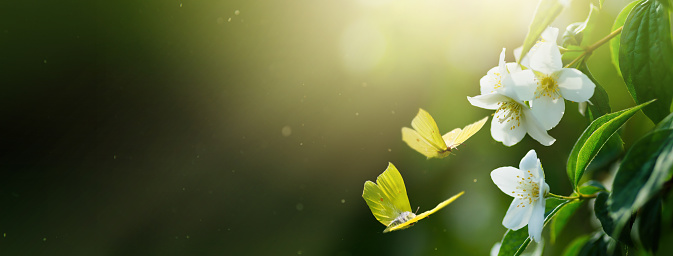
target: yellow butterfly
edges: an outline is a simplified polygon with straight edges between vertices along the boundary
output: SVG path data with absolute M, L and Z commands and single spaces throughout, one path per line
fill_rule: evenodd
M 410 147 L 424 155 L 429 159 L 434 157 L 443 158 L 449 155 L 452 150 L 478 132 L 488 120 L 488 116 L 476 122 L 466 126 L 463 129 L 457 128 L 442 136 L 440 134 L 436 123 L 429 113 L 420 108 L 418 113 L 412 121 L 412 125 L 413 129 L 405 127 L 402 128 L 402 138 Z
M 363 195 L 362 195 L 376 219 L 386 226 L 384 233 L 404 229 L 409 227 L 419 221 L 449 204 L 462 195 L 463 191 L 444 201 L 431 210 L 417 215 L 412 213 L 405 186 L 401 175 L 392 163 L 389 164 L 385 171 L 377 177 L 376 184 L 370 181 L 366 181 L 364 186 Z

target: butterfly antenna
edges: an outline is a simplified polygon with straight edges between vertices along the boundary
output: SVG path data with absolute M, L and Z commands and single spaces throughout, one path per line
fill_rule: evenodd
M 419 212 L 420 206 L 418 206 L 416 212 L 413 214 L 417 214 L 418 210 Z

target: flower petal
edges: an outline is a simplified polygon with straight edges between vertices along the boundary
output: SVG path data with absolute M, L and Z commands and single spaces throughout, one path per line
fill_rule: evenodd
M 565 106 L 563 98 L 559 98 L 553 99 L 549 96 L 543 95 L 539 97 L 531 100 L 531 110 L 541 124 L 544 129 L 547 130 L 554 128 L 561 120 L 565 110 Z
M 522 194 L 523 191 L 518 187 L 521 178 L 524 174 L 522 170 L 509 166 L 505 167 L 501 167 L 496 169 L 491 172 L 491 176 L 492 180 L 501 191 L 508 195 L 514 197 L 518 194 Z
M 529 236 L 536 242 L 540 242 L 542 237 L 542 231 L 544 223 L 545 202 L 543 198 L 542 201 L 533 204 L 531 213 L 528 225 Z
M 480 80 L 480 93 L 483 94 L 495 93 L 498 88 L 502 87 L 502 75 L 500 72 L 500 68 L 498 67 L 492 67 L 487 73 L 487 75 L 483 76 Z
M 578 102 L 578 112 L 583 116 L 585 116 L 587 107 L 588 107 L 588 102 L 586 101 L 582 101 L 584 102 Z
M 564 98 L 573 101 L 577 102 L 581 102 L 586 101 L 593 96 L 595 85 L 587 76 L 580 71 L 576 69 L 572 68 L 564 68 L 557 73 L 558 75 L 557 83 L 563 97 Z
M 498 242 L 494 244 L 490 251 L 490 256 L 497 256 L 501 247 L 501 243 L 499 242 Z
M 550 74 L 554 72 L 563 68 L 561 56 L 560 51 L 557 46 L 555 42 L 541 42 L 537 44 L 538 47 L 536 51 L 530 54 L 530 68 L 536 71 L 546 74 Z
M 500 54 L 499 59 L 498 66 L 501 71 L 503 71 L 505 68 L 505 58 L 506 48 L 503 48 Z
M 542 169 L 540 160 L 537 157 L 535 150 L 530 150 L 521 160 L 519 165 L 519 169 L 524 173 L 530 171 L 533 176 L 533 178 L 537 180 L 542 179 L 541 181 L 535 181 L 539 183 L 544 183 L 544 174 Z M 543 188 L 541 186 L 540 190 L 541 192 Z M 543 195 L 545 194 L 540 194 Z
M 549 192 L 549 187 L 547 183 L 545 182 L 544 177 L 544 172 L 543 174 L 542 169 L 541 167 L 539 168 L 541 175 L 537 176 L 538 180 L 539 188 L 538 195 L 538 201 L 544 201 L 545 199 L 546 194 Z
M 515 198 L 510 205 L 508 210 L 503 220 L 502 225 L 509 229 L 517 230 L 527 225 L 530 219 L 533 212 L 534 207 L 528 203 L 528 200 L 518 199 L 520 198 Z
M 523 173 L 527 171 L 527 170 L 531 170 L 538 167 L 539 166 L 538 162 L 539 162 L 537 157 L 536 152 L 533 148 L 521 159 L 519 166 L 519 168 L 522 172 Z
M 548 146 L 552 145 L 556 141 L 553 137 L 549 136 L 545 129 L 544 129 L 530 109 L 524 109 L 523 112 L 525 120 L 523 121 L 525 128 L 527 132 L 531 137 L 539 142 L 543 145 Z
M 551 42 L 556 43 L 559 31 L 559 29 L 554 27 L 548 27 L 542 32 L 541 36 L 540 36 L 544 43 L 545 42 Z
M 509 101 L 509 97 L 503 95 L 498 93 L 491 93 L 487 94 L 484 94 L 473 97 L 467 97 L 468 101 L 473 105 L 481 108 L 494 110 L 499 108 L 498 102 Z
M 522 140 L 526 133 L 526 130 L 524 126 L 518 125 L 516 120 L 510 119 L 505 120 L 501 123 L 499 119 L 500 118 L 496 118 L 499 114 L 502 115 L 501 111 L 496 111 L 495 115 L 496 117 L 492 118 L 491 127 L 491 134 L 494 140 L 501 142 L 506 146 L 511 146 L 516 144 Z
M 516 61 L 526 68 L 530 68 L 530 65 L 528 56 L 530 55 L 530 50 L 529 52 L 524 58 L 520 60 L 520 56 L 523 49 L 523 47 L 521 46 L 519 47 L 514 49 L 513 52 L 513 53 L 515 56 Z
M 536 77 L 532 70 L 523 70 L 525 71 L 518 72 L 511 74 L 511 78 L 515 92 L 520 99 L 525 101 L 530 100 L 534 98 L 534 94 L 537 87 Z

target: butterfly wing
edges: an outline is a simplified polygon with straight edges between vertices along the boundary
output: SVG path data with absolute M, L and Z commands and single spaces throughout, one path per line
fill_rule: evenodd
M 488 116 L 476 122 L 466 126 L 463 129 L 457 128 L 446 134 L 442 136 L 448 148 L 453 149 L 462 143 L 475 134 L 481 129 L 488 119 Z
M 407 211 L 411 213 L 411 209 L 403 179 L 399 172 L 391 162 L 383 173 L 377 177 L 376 184 L 370 181 L 366 181 L 362 195 L 373 214 L 378 221 L 387 226 L 403 212 Z
M 428 158 L 436 157 L 441 158 L 448 156 L 449 153 L 445 142 L 440 134 L 435 121 L 425 110 L 419 108 L 419 111 L 412 121 L 412 129 L 406 127 L 402 128 L 403 141 L 405 141 L 408 145 Z
M 444 157 L 439 155 L 442 154 L 438 148 L 431 144 L 416 131 L 406 127 L 402 127 L 402 139 L 413 149 L 417 151 L 422 154 L 428 158 L 439 157 Z
M 432 145 L 439 150 L 446 150 L 447 147 L 439 132 L 438 128 L 435 121 L 429 113 L 423 109 L 419 109 L 419 111 L 415 118 L 412 121 L 412 127 L 424 138 Z
M 392 228 L 389 229 L 389 231 L 393 231 L 407 228 L 408 226 L 413 224 L 424 218 L 425 218 L 448 205 L 464 194 L 464 191 L 461 191 L 461 192 L 444 201 L 439 204 L 434 208 L 428 211 L 424 212 L 409 220 Z
M 453 142 L 462 131 L 462 129 L 460 128 L 455 128 L 455 129 L 443 135 L 442 137 L 445 142 L 449 148 L 454 148 L 456 147 L 451 147 Z

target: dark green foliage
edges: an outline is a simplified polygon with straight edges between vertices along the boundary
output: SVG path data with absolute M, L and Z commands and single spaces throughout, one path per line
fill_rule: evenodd
M 603 115 L 592 122 L 584 131 L 574 146 L 568 160 L 567 173 L 574 188 L 578 185 L 583 175 L 586 168 L 610 137 L 629 119 L 640 109 L 652 102 L 648 102 L 632 108 L 613 113 Z
M 671 101 L 673 94 L 673 43 L 671 36 L 669 12 L 662 5 L 660 1 L 648 0 L 642 0 L 633 8 L 626 19 L 620 40 L 619 59 L 619 66 L 629 92 L 636 103 L 641 104 L 656 98 L 658 100 L 642 110 L 656 124 L 670 113 Z
M 632 244 L 630 233 L 631 225 L 622 225 L 617 228 L 615 221 L 609 213 L 607 203 L 609 193 L 605 192 L 600 192 L 597 197 L 594 204 L 594 211 L 596 216 L 601 223 L 603 229 L 605 233 L 609 235 L 613 238 L 627 244 Z
M 655 197 L 644 205 L 639 212 L 638 216 L 636 219 L 638 235 L 640 243 L 645 250 L 652 252 L 657 252 L 661 230 L 662 210 L 662 202 L 660 197 Z
M 656 194 L 659 193 L 664 183 L 670 178 L 671 170 L 673 166 L 673 129 L 660 129 L 648 134 L 633 145 L 626 154 L 620 166 L 615 178 L 613 185 L 613 190 L 608 202 L 611 217 L 616 221 L 616 226 L 620 227 L 626 224 L 632 213 L 641 207 Z

